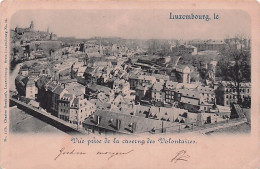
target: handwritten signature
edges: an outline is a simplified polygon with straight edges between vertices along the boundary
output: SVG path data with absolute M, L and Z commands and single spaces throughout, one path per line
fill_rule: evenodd
M 135 150 L 131 150 L 127 152 L 97 152 L 97 155 L 109 155 L 108 160 L 109 160 L 113 157 L 120 155 L 125 155 L 130 153 L 134 151 Z
M 190 156 L 186 154 L 188 153 L 184 150 L 179 151 L 174 157 L 174 158 L 171 159 L 171 162 L 177 163 L 179 161 L 189 161 L 187 160 L 191 157 Z
M 83 152 L 74 151 L 76 150 L 74 149 L 71 151 L 65 151 L 65 147 L 64 147 L 59 150 L 59 154 L 53 159 L 56 160 L 61 156 L 64 155 L 84 155 L 87 153 Z
M 172 158 L 170 162 L 178 163 L 176 162 L 180 161 L 189 161 L 187 160 L 191 157 L 187 154 L 187 152 L 186 150 L 182 150 L 178 152 L 177 153 L 173 158 Z M 75 149 L 74 149 L 70 151 L 65 151 L 65 147 L 64 147 L 59 150 L 59 154 L 53 159 L 56 160 L 60 157 L 64 155 L 83 155 L 87 154 L 85 152 L 75 151 Z M 134 151 L 133 149 L 127 152 L 100 152 L 100 151 L 95 154 L 100 155 L 109 155 L 107 159 L 108 160 L 109 160 L 114 157 L 116 156 L 125 155 L 129 154 Z

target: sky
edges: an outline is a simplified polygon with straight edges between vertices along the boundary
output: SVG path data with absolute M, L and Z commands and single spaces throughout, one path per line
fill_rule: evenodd
M 186 40 L 191 39 L 223 39 L 229 37 L 233 37 L 237 34 L 242 34 L 246 36 L 250 36 L 250 16 L 245 12 L 238 10 L 158 10 L 135 10 L 129 10 L 125 9 L 121 10 L 114 10 L 108 9 L 110 10 L 26 10 L 17 12 L 12 16 L 11 23 L 11 27 L 13 30 L 16 26 L 21 27 L 29 27 L 30 22 L 34 20 L 35 30 L 47 31 L 48 26 L 50 31 L 56 34 L 60 37 L 65 36 L 65 37 L 88 38 L 97 36 L 106 37 L 119 37 L 133 39 L 182 39 Z M 195 15 L 209 15 L 211 19 L 210 21 L 200 20 L 183 20 L 169 19 L 171 11 L 173 15 L 187 15 L 192 13 Z M 214 13 L 219 15 L 219 19 L 214 21 L 213 17 Z

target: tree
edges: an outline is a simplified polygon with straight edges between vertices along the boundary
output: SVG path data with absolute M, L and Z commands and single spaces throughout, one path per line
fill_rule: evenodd
M 249 47 L 244 43 L 248 40 L 245 36 L 241 35 L 237 35 L 235 38 L 229 39 L 224 40 L 227 44 L 225 48 L 221 51 L 222 56 L 222 60 L 219 61 L 217 66 L 218 72 L 217 70 L 217 75 L 223 77 L 223 80 L 227 80 L 233 82 L 236 89 L 238 101 L 238 104 L 242 104 L 242 101 L 240 93 L 240 86 L 241 82 L 250 82 L 251 80 L 251 56 L 250 47 Z

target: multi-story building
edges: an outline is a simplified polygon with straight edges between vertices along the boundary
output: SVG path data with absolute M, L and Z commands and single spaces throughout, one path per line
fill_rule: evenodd
M 86 99 L 80 99 L 71 94 L 64 94 L 59 100 L 59 106 L 58 117 L 63 120 L 73 124 L 77 124 L 80 127 L 82 127 L 82 122 L 90 115 L 95 112 L 96 108 L 95 106 Z
M 218 87 L 215 92 L 216 92 L 216 103 L 219 105 L 225 106 L 229 106 L 233 103 L 237 103 L 238 102 L 238 98 L 237 89 L 233 82 L 223 81 Z M 245 99 L 250 98 L 251 98 L 251 83 L 240 83 L 239 89 L 241 101 L 243 102 Z
M 82 122 L 88 117 L 95 112 L 96 108 L 95 105 L 94 105 L 86 99 L 82 99 L 74 98 L 72 104 L 70 108 L 69 121 L 71 123 L 76 124 L 80 127 L 82 127 Z
M 179 82 L 180 83 L 190 83 L 191 75 L 190 77 L 191 71 L 191 70 L 188 66 L 184 65 L 177 65 L 179 66 L 175 66 L 175 68 L 171 71 L 170 76 L 170 80 Z
M 178 91 L 181 95 L 182 96 L 178 98 L 180 104 L 180 108 L 182 108 L 189 111 L 190 112 L 198 112 L 202 110 L 203 111 L 208 111 L 207 107 L 205 107 L 203 102 L 201 102 L 201 98 L 199 93 L 200 92 L 191 90 L 183 89 L 178 89 Z
M 151 96 L 152 100 L 152 101 L 157 102 L 165 102 L 165 97 L 164 84 L 166 83 L 162 82 L 155 82 L 152 88 Z
M 47 84 L 46 88 L 47 90 L 47 95 L 46 100 L 47 98 L 47 104 L 46 108 L 48 112 L 51 112 L 54 116 L 58 116 L 58 101 L 63 95 L 64 94 L 69 92 L 63 88 L 63 87 L 59 85 L 54 82 L 50 82 L 52 83 Z
M 140 75 L 138 79 L 138 84 L 143 86 L 146 85 L 150 85 L 150 86 L 154 84 L 156 82 L 156 78 L 154 76 Z
M 131 74 L 129 77 L 130 88 L 133 89 L 135 89 L 137 87 L 139 80 L 138 81 L 139 77 L 139 76 L 135 74 Z
M 34 76 L 29 76 L 28 79 L 28 81 L 26 85 L 26 92 L 25 96 L 26 98 L 35 99 L 38 93 L 38 89 L 35 84 L 36 83 L 35 79 L 37 78 Z
M 130 94 L 130 86 L 129 82 L 128 82 L 123 79 L 116 79 L 113 84 L 113 89 L 115 93 L 123 93 L 121 94 L 126 95 Z
M 198 112 L 200 111 L 205 112 L 209 112 L 212 107 L 215 103 L 215 96 L 214 89 L 207 87 L 199 86 L 196 84 L 188 84 L 180 83 L 169 81 L 167 81 L 165 85 L 164 92 L 165 90 L 165 102 L 168 103 L 174 103 L 174 102 L 179 106 L 191 112 Z
M 138 85 L 135 89 L 136 95 L 138 99 L 143 100 L 150 100 L 151 98 L 151 89 L 152 85 Z
M 175 97 L 176 93 L 175 90 L 178 84 L 178 82 L 168 81 L 165 83 L 165 90 L 164 88 L 165 92 L 165 102 L 169 103 L 173 103 L 175 101 L 176 95 Z
M 75 97 L 73 96 L 75 95 L 69 94 L 64 94 L 58 101 L 58 108 L 59 106 L 58 114 L 58 118 L 59 118 L 65 121 L 69 121 L 70 113 L 70 108 Z
M 212 51 L 218 51 L 225 47 L 225 45 L 226 45 L 224 41 L 211 40 L 207 40 L 203 41 L 199 40 L 197 41 L 190 41 L 189 43 L 194 46 L 196 47 L 198 52 L 201 51 L 211 50 Z
M 98 98 L 98 94 L 103 93 L 106 98 L 108 98 L 109 102 L 112 102 L 114 99 L 115 94 L 114 90 L 110 89 L 109 87 L 98 85 L 92 85 L 85 88 L 85 98 L 89 99 L 87 100 L 94 99 Z
M 137 76 L 139 75 L 130 75 L 129 78 L 130 87 L 131 89 L 135 89 L 138 85 L 144 86 L 149 85 L 147 86 L 151 86 L 156 82 L 156 78 L 153 76 L 143 75 Z
M 97 68 L 87 67 L 84 73 L 85 81 L 86 79 L 87 83 L 97 84 L 98 79 L 102 76 L 102 73 L 97 70 Z
M 171 51 L 174 53 L 181 54 L 181 55 L 185 54 L 192 55 L 196 55 L 197 53 L 197 48 L 191 45 L 181 45 L 179 46 L 175 46 L 171 47 Z
M 216 100 L 215 100 L 216 98 L 214 89 L 207 86 L 198 86 L 196 89 L 196 91 L 198 91 L 200 95 L 201 99 L 204 103 L 213 104 L 215 104 Z

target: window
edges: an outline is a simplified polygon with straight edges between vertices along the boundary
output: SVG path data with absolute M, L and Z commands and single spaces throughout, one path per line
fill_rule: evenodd
M 227 100 L 228 99 L 228 95 L 226 95 Z
M 227 100 L 226 102 L 227 106 L 229 103 Z

